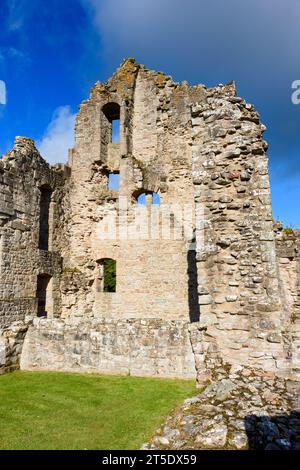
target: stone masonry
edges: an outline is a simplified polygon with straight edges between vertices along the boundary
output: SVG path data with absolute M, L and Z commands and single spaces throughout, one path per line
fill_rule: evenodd
M 0 371 L 5 372 L 20 367 L 24 369 L 67 370 L 166 377 L 197 378 L 199 386 L 211 381 L 225 380 L 227 376 L 249 369 L 252 376 L 271 377 L 296 384 L 299 380 L 300 302 L 299 238 L 297 231 L 286 231 L 272 220 L 266 141 L 262 137 L 265 130 L 254 107 L 237 96 L 234 82 L 208 89 L 203 85 L 189 86 L 186 82 L 176 83 L 169 76 L 148 69 L 128 58 L 105 84 L 96 83 L 88 99 L 82 103 L 76 121 L 74 149 L 70 149 L 68 164 L 51 166 L 42 159 L 30 138 L 17 137 L 13 149 L 0 159 Z M 109 259 L 115 262 L 116 288 L 105 292 L 105 261 Z M 113 124 L 119 120 L 119 141 L 113 141 Z M 109 185 L 111 175 L 120 176 L 119 186 L 114 188 Z M 139 204 L 141 196 L 146 205 Z

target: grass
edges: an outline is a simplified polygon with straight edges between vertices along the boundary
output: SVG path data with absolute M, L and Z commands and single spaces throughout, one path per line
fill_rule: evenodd
M 14 372 L 0 377 L 0 449 L 31 449 L 36 450 L 53 449 L 89 449 L 116 450 L 137 449 L 147 441 L 175 406 L 184 399 L 196 393 L 195 384 L 191 381 L 111 376 L 104 376 L 46 372 Z

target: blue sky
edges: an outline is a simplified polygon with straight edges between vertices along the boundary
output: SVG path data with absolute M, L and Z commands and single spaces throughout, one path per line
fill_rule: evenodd
M 255 105 L 268 129 L 264 135 L 270 146 L 269 152 L 273 209 L 273 215 L 288 225 L 300 227 L 299 194 L 300 170 L 300 105 L 291 104 L 292 82 L 300 79 L 300 0 L 81 0 L 0 0 L 0 80 L 5 81 L 7 90 L 7 105 L 0 105 L 0 153 L 5 152 L 12 144 L 15 135 L 27 135 L 36 140 L 42 154 L 51 162 L 67 160 L 67 147 L 72 147 L 74 117 L 80 102 L 88 96 L 90 87 L 98 80 L 105 81 L 125 57 L 132 56 L 149 68 L 163 71 L 173 76 L 175 81 L 187 80 L 192 84 L 203 83 L 209 87 L 235 79 L 239 95 Z

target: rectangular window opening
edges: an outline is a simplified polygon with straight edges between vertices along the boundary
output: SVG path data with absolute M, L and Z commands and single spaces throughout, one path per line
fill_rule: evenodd
M 112 259 L 104 259 L 97 261 L 97 270 L 96 287 L 98 292 L 116 292 L 116 261 Z
M 112 172 L 108 174 L 108 189 L 111 191 L 118 191 L 120 188 L 120 173 L 118 172 Z
M 52 309 L 52 280 L 51 276 L 47 275 L 38 275 L 37 280 L 37 285 L 36 296 L 38 300 L 38 311 L 37 313 L 38 317 L 47 317 L 50 312 L 48 311 Z
M 115 144 L 119 144 L 120 142 L 120 119 L 114 119 L 116 120 L 112 120 L 112 143 Z
M 49 218 L 51 199 L 51 192 L 50 188 L 46 187 L 42 187 L 40 190 L 40 209 L 39 232 L 39 249 L 44 250 L 49 250 Z

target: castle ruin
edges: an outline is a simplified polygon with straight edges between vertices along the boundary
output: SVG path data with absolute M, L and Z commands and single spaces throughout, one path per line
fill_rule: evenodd
M 294 381 L 299 380 L 300 314 L 300 239 L 297 232 L 285 230 L 272 219 L 266 142 L 261 138 L 265 129 L 252 105 L 237 97 L 234 83 L 208 88 L 202 85 L 190 87 L 186 82 L 174 83 L 171 77 L 147 69 L 128 58 L 107 83 L 93 86 L 89 99 L 82 103 L 76 120 L 75 147 L 70 150 L 68 164 L 50 166 L 40 155 L 32 139 L 17 137 L 13 149 L 0 159 L 0 369 L 2 373 L 21 367 L 26 370 L 60 370 L 164 377 L 197 378 L 200 384 L 213 379 L 220 372 L 248 369 Z M 119 120 L 119 142 L 113 142 L 114 124 Z M 110 179 L 118 182 L 110 187 Z

